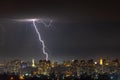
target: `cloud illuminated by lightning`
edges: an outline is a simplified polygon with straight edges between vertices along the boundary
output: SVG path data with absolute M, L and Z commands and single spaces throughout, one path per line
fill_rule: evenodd
M 22 22 L 29 22 L 36 21 L 37 23 L 41 23 L 46 27 L 50 27 L 53 20 L 45 19 L 12 19 L 13 21 Z M 47 25 L 47 23 L 48 23 L 48 24 Z

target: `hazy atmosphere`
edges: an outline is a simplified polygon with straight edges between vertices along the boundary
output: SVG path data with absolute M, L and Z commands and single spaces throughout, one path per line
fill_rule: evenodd
M 32 24 L 32 22 L 22 22 L 12 20 L 14 19 L 29 19 L 34 18 L 41 19 L 43 18 L 47 20 L 52 20 L 51 26 L 48 28 L 44 26 L 44 25 L 40 23 L 36 23 L 38 29 L 41 35 L 42 40 L 44 40 L 46 46 L 46 50 L 49 55 L 49 59 L 52 60 L 59 60 L 69 59 L 90 58 L 97 58 L 110 56 L 111 57 L 118 58 L 120 57 L 119 53 L 120 53 L 120 14 L 119 10 L 120 6 L 117 2 L 90 2 L 92 1 L 85 2 L 81 2 L 63 1 L 65 2 L 59 1 L 47 1 L 49 2 L 44 1 L 38 2 L 32 1 L 26 2 L 28 1 L 10 1 L 2 2 L 1 0 L 0 5 L 0 59 L 7 59 L 18 58 L 26 60 L 33 59 L 31 58 L 39 59 L 43 59 L 46 57 L 45 56 L 42 52 L 42 48 L 41 44 L 38 39 L 38 37 Z M 48 24 L 48 22 L 45 23 Z

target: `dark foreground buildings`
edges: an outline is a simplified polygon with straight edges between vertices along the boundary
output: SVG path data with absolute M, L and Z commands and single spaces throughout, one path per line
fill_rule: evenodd
M 36 63 L 33 58 L 32 62 L 26 62 L 19 60 L 14 60 L 7 62 L 3 64 L 0 64 L 0 80 L 120 80 L 120 64 L 118 59 L 110 60 L 109 58 L 103 59 L 102 58 L 97 61 L 92 60 L 94 59 L 86 60 L 75 60 L 63 61 L 63 63 L 58 64 L 57 62 L 53 62 L 44 60 L 40 60 L 38 61 L 40 62 Z

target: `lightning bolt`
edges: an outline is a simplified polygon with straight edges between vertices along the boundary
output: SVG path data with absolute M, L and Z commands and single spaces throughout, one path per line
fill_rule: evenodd
M 33 19 L 32 22 L 36 32 L 38 36 L 39 40 L 42 44 L 42 50 L 44 55 L 45 53 L 46 57 L 46 62 L 48 59 L 48 54 L 45 49 L 45 44 L 41 37 L 40 32 L 39 32 L 35 22 L 37 21 Z
M 44 19 L 12 19 L 13 21 L 26 22 L 32 22 L 33 25 L 38 36 L 40 43 L 42 43 L 42 48 L 43 54 L 47 55 L 46 56 L 45 60 L 46 59 L 47 62 L 48 58 L 48 54 L 45 49 L 45 44 L 41 37 L 40 32 L 39 33 L 38 29 L 36 25 L 36 21 L 37 23 L 41 23 L 46 27 L 50 27 L 52 22 L 52 20 L 50 20 L 50 21 L 47 25 L 46 20 L 44 22 Z

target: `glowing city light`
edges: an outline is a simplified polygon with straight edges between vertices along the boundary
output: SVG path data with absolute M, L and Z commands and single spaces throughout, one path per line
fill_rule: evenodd
M 19 76 L 19 80 L 24 80 L 24 76 Z
M 95 66 L 97 63 L 98 62 L 94 62 Z
M 36 67 L 35 64 L 34 59 L 32 59 L 32 67 Z
M 100 61 L 100 65 L 103 65 L 103 59 L 101 57 Z
M 14 80 L 14 77 L 10 77 L 10 80 Z

